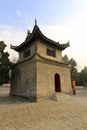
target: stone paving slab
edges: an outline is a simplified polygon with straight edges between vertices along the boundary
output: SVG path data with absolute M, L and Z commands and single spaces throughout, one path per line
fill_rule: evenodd
M 56 101 L 52 100 L 49 99 L 40 101 L 36 103 L 29 102 L 29 101 L 24 99 L 13 97 L 13 98 L 6 95 L 6 90 L 4 94 L 4 91 L 1 92 L 5 95 L 3 97 L 1 94 L 0 99 L 0 130 L 55 130 L 87 130 L 87 105 L 82 103 L 81 104 L 81 100 L 83 103 L 83 100 L 87 101 L 87 96 L 80 96 L 82 91 L 78 90 L 78 92 L 76 96 L 71 95 L 67 95 L 63 93 L 57 94 L 57 99 Z M 84 92 L 84 89 L 82 92 L 85 93 L 87 92 L 87 90 Z M 79 101 L 80 98 L 80 102 Z

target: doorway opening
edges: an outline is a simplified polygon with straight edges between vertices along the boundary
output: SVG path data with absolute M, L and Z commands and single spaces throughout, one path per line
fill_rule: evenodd
M 55 92 L 61 92 L 61 88 L 60 81 L 60 76 L 57 72 L 55 75 Z

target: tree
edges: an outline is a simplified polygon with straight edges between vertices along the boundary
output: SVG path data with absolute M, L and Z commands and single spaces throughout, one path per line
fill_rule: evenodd
M 77 65 L 76 61 L 72 58 L 69 60 L 68 56 L 66 54 L 63 58 L 63 60 L 65 63 L 70 65 L 71 66 L 70 69 L 71 75 L 71 79 L 77 80 Z
M 69 64 L 69 59 L 67 55 L 63 55 L 65 56 L 61 59 L 67 64 Z
M 66 64 L 70 64 L 71 66 L 70 70 L 71 74 L 71 79 L 77 80 L 76 81 L 76 83 L 79 87 L 79 85 L 82 86 L 87 87 L 87 67 L 85 66 L 80 73 L 79 71 L 78 73 L 77 69 L 77 65 L 76 61 L 72 58 L 69 60 L 68 56 L 66 54 L 63 58 L 63 60 Z
M 8 57 L 9 57 L 9 53 L 8 52 L 4 52 L 4 50 L 6 46 L 7 45 L 3 42 L 5 41 L 0 41 L 0 84 L 7 83 L 9 80 L 9 72 L 11 65 L 11 63 Z
M 77 80 L 77 63 L 76 62 L 72 57 L 69 62 L 71 66 L 71 70 L 70 68 L 71 74 L 71 79 Z
M 80 72 L 79 81 L 80 85 L 85 86 L 83 87 L 87 87 L 87 67 L 85 66 L 83 70 Z

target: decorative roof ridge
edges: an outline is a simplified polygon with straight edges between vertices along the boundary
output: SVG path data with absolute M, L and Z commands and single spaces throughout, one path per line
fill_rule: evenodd
M 29 38 L 31 34 L 29 29 L 27 32 L 27 36 L 26 36 L 25 40 L 26 42 Z
M 61 44 L 58 42 L 56 42 L 47 37 L 42 33 L 37 24 L 37 20 L 35 18 L 35 24 L 31 34 L 30 32 L 26 33 L 28 34 L 24 42 L 18 46 L 11 48 L 19 52 L 20 50 L 21 49 L 25 46 L 29 45 L 29 43 L 30 45 L 32 41 L 36 39 L 37 39 L 41 40 L 50 45 L 52 45 L 60 49 L 61 50 L 63 50 L 69 46 L 70 46 L 69 43 L 70 42 L 64 43 L 66 44 Z
M 14 49 L 18 47 L 16 46 L 15 46 L 11 44 L 10 43 L 10 48 L 14 50 L 16 50 Z
M 47 42 L 53 43 L 58 46 L 63 50 L 68 47 L 70 46 L 69 42 L 70 44 L 69 40 L 67 43 L 61 44 L 58 42 L 60 41 L 56 42 L 53 40 L 52 40 L 44 35 L 39 28 L 38 25 L 35 24 L 35 25 L 32 32 L 33 34 L 33 31 L 38 31 L 42 37 L 42 38 L 47 40 Z M 64 48 L 61 48 L 62 47 Z
M 59 42 L 59 46 L 63 47 L 64 49 L 70 46 L 70 41 L 69 41 L 66 43 L 60 44 Z

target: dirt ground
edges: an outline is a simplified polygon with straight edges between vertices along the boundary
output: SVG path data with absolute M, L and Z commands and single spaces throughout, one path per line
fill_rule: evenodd
M 63 93 L 58 93 L 57 96 L 57 100 L 45 99 L 47 100 L 42 100 L 36 103 L 29 102 L 28 100 L 23 99 L 14 97 L 10 97 L 8 94 L 9 92 L 9 88 L 5 87 L 2 90 L 2 87 L 0 87 L 0 130 L 87 130 L 87 89 L 77 89 L 77 93 L 74 97 L 74 95 L 67 95 Z

